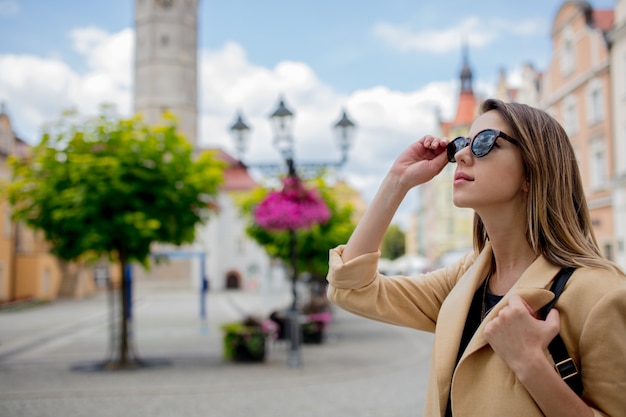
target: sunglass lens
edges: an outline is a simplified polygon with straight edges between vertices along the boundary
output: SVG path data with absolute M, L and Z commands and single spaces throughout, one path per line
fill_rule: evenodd
M 455 156 L 457 152 L 464 148 L 468 145 L 468 140 L 463 137 L 459 137 L 450 142 L 447 146 L 447 156 L 449 162 L 456 162 Z
M 495 133 L 491 131 L 485 131 L 476 136 L 472 142 L 471 147 L 472 153 L 477 157 L 482 157 L 486 155 L 492 148 L 494 144 L 496 137 Z

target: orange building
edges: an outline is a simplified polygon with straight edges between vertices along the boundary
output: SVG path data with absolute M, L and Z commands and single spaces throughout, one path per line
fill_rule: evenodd
M 611 179 L 614 169 L 612 131 L 610 55 L 607 33 L 613 27 L 614 10 L 593 10 L 590 4 L 584 1 L 565 1 L 558 10 L 553 21 L 552 30 L 553 49 L 551 62 L 543 77 L 541 100 L 541 106 L 562 123 L 568 134 L 576 153 L 590 210 L 594 230 L 604 256 L 611 260 L 615 258 L 615 241 Z
M 53 300 L 59 297 L 82 297 L 95 291 L 94 270 L 75 263 L 63 262 L 49 253 L 49 245 L 44 239 L 41 232 L 36 232 L 22 223 L 11 221 L 11 208 L 5 195 L 1 196 L 0 204 L 0 304 L 22 300 Z M 0 179 L 3 189 L 11 180 L 12 172 L 7 160 L 12 156 L 27 157 L 30 147 L 15 134 L 3 103 L 0 108 Z M 109 276 L 115 280 L 116 273 L 107 262 L 105 268 L 110 271 Z
M 41 237 L 27 228 L 23 224 L 11 221 L 11 209 L 5 195 L 0 201 L 0 256 L 0 303 L 17 300 L 34 298 L 42 300 L 49 300 L 55 298 L 60 285 L 60 274 L 54 258 L 49 255 Z M 16 136 L 13 130 L 10 119 L 6 112 L 4 104 L 0 110 L 0 176 L 4 187 L 11 179 L 11 170 L 8 164 L 8 158 L 13 155 L 25 157 L 28 151 L 28 145 Z

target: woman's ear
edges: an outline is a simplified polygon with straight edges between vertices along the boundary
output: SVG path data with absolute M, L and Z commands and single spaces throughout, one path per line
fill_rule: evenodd
M 527 193 L 529 192 L 529 188 L 530 186 L 528 178 L 526 178 L 522 186 L 522 191 Z

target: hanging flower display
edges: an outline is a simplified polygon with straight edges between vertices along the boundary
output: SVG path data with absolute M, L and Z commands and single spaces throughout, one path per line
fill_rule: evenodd
M 255 221 L 263 228 L 271 230 L 294 230 L 311 227 L 312 225 L 327 222 L 331 215 L 330 211 L 316 190 L 307 190 L 297 177 L 288 176 L 282 180 L 283 186 L 282 190 L 270 192 L 255 208 L 254 215 Z

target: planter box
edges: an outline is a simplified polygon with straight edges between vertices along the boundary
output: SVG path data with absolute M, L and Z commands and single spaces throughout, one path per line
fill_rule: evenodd
M 261 321 L 259 324 L 248 321 L 241 323 L 238 322 L 225 324 L 221 327 L 224 333 L 223 340 L 224 355 L 225 359 L 240 362 L 261 362 L 265 360 L 267 350 L 266 347 L 268 337 L 272 337 L 275 333 L 274 326 Z
M 302 331 L 302 340 L 304 344 L 322 344 L 324 341 L 324 337 L 326 326 L 332 319 L 332 314 L 328 312 L 322 312 L 320 313 L 312 313 L 305 316 L 305 322 L 301 325 Z
M 320 322 L 310 322 L 302 325 L 302 344 L 322 344 L 324 340 L 324 323 Z
M 266 336 L 261 333 L 246 335 L 225 335 L 225 343 L 229 343 L 231 345 L 232 353 L 230 356 L 230 360 L 237 362 L 261 362 L 265 361 L 266 353 Z

